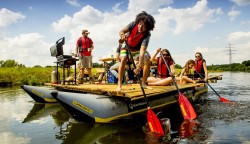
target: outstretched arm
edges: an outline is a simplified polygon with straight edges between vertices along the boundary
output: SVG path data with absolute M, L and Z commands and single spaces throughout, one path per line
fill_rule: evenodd
M 157 57 L 156 59 L 157 54 L 161 51 L 161 48 L 158 48 L 157 50 L 151 58 L 151 60 L 150 58 L 151 62 L 156 63 L 157 61 Z
M 123 42 L 124 41 L 126 40 L 126 35 L 125 35 L 128 31 L 129 33 L 129 30 L 127 26 L 125 27 L 119 32 L 120 38 Z
M 204 81 L 207 82 L 208 78 L 208 72 L 205 60 L 203 63 L 203 67 L 205 72 L 205 76 Z

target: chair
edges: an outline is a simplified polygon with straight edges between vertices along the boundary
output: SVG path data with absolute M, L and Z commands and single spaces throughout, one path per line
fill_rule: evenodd
M 52 57 L 56 57 L 57 59 L 57 61 L 53 63 L 56 63 L 57 75 L 57 84 L 59 83 L 58 76 L 58 68 L 59 66 L 63 68 L 63 85 L 65 85 L 65 69 L 67 69 L 67 76 L 69 76 L 70 68 L 73 64 L 75 68 L 74 73 L 75 78 L 74 80 L 74 84 L 76 84 L 76 61 L 78 61 L 78 59 L 74 58 L 70 55 L 62 55 L 64 54 L 63 51 L 63 46 L 65 43 L 65 38 L 63 37 L 56 41 L 56 44 L 51 47 L 50 49 L 51 55 Z

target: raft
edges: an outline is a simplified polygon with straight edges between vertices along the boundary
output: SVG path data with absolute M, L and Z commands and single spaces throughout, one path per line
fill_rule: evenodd
M 79 121 L 83 121 L 101 123 L 108 123 L 115 120 L 128 117 L 135 114 L 147 112 L 147 107 L 141 88 L 139 84 L 131 84 L 123 85 L 123 91 L 116 91 L 117 85 L 115 84 L 108 84 L 104 83 L 92 84 L 70 85 L 54 84 L 47 83 L 46 85 L 54 88 L 47 87 L 23 86 L 22 87 L 35 101 L 52 102 L 53 99 L 60 103 L 71 116 L 75 119 Z M 145 93 L 148 99 L 151 109 L 158 109 L 163 108 L 169 105 L 176 104 L 178 97 L 178 93 L 175 86 L 150 86 L 154 89 L 150 90 L 145 88 Z M 187 98 L 191 100 L 195 100 L 202 94 L 208 91 L 208 87 L 203 83 L 195 83 L 197 84 L 187 83 L 189 84 L 178 85 L 180 90 Z M 221 77 L 215 76 L 209 78 L 210 80 L 215 79 L 221 79 Z M 36 94 L 39 98 L 35 98 Z

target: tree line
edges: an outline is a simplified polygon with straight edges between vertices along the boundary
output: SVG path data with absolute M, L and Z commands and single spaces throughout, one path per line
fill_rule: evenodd
M 247 61 L 244 61 L 241 63 L 224 64 L 218 65 L 209 65 L 208 68 L 209 71 L 231 71 L 238 72 L 236 71 L 243 72 L 250 72 L 250 60 L 245 60 Z

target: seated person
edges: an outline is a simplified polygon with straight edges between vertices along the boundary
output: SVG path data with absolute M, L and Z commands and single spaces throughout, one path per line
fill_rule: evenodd
M 195 61 L 191 59 L 187 61 L 184 67 L 181 72 L 180 77 L 180 84 L 191 83 L 196 83 L 195 81 L 191 79 L 193 77 L 194 71 L 193 72 L 194 68 Z
M 120 61 L 120 53 L 121 47 L 123 42 L 121 40 L 117 41 L 119 42 L 119 45 L 116 51 L 116 59 L 117 63 L 110 67 L 110 69 L 109 69 L 112 74 L 117 78 L 118 78 L 118 72 L 117 71 L 119 67 L 121 59 Z
M 195 55 L 195 64 L 194 66 L 195 70 L 194 77 L 200 79 L 204 78 L 204 80 L 202 81 L 207 82 L 208 78 L 208 72 L 205 59 L 203 57 L 201 53 L 200 52 L 196 52 Z M 202 78 L 200 76 L 201 74 Z
M 171 55 L 169 51 L 166 49 L 161 50 L 161 48 L 158 48 L 156 52 L 151 59 L 151 62 L 156 63 L 157 63 L 158 73 L 158 77 L 148 77 L 147 81 L 149 86 L 162 86 L 169 85 L 172 81 L 172 80 L 171 76 L 174 75 L 175 71 L 174 64 L 174 60 L 173 60 Z M 163 55 L 163 56 L 167 63 L 171 71 L 172 72 L 169 72 L 165 63 L 161 56 L 156 58 L 157 54 L 161 51 Z

